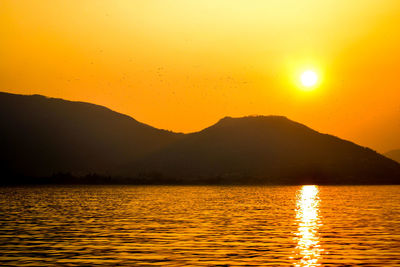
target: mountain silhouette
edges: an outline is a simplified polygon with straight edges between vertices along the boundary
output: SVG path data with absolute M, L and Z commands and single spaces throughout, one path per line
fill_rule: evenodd
M 394 160 L 400 163 L 400 149 L 396 149 L 398 150 L 392 150 L 384 154 L 385 156 Z
M 0 171 L 15 182 L 22 177 L 29 177 L 31 183 L 35 183 L 41 177 L 53 176 L 52 182 L 62 181 L 68 184 L 73 178 L 75 182 L 139 183 L 218 184 L 302 184 L 306 183 L 329 184 L 400 184 L 400 164 L 379 154 L 372 150 L 327 134 L 322 134 L 301 124 L 280 116 L 254 116 L 239 118 L 226 117 L 214 125 L 196 133 L 183 134 L 157 129 L 137 121 L 130 117 L 113 111 L 104 107 L 88 103 L 68 101 L 36 95 L 30 96 L 0 93 L 0 121 L 3 127 L 0 133 L 1 159 Z M 52 174 L 67 173 L 62 177 Z M 88 179 L 78 178 L 93 174 Z
M 259 183 L 317 183 L 321 184 L 370 183 L 400 183 L 400 165 L 369 149 L 330 135 L 319 133 L 303 125 L 280 116 L 252 116 L 241 118 L 233 118 L 227 117 L 221 120 L 216 124 L 197 133 L 188 134 L 177 142 L 138 161 L 132 169 L 144 168 L 142 172 L 153 171 L 168 176 L 196 180 L 211 179 L 215 182 L 227 183 L 234 181 L 240 183 L 244 182 Z
M 59 172 L 70 172 L 76 174 L 96 173 L 105 174 L 109 173 L 120 165 L 142 157 L 180 138 L 182 135 L 154 128 L 139 122 L 128 116 L 110 110 L 104 107 L 88 103 L 68 101 L 36 95 L 29 96 L 4 93 L 0 93 L 0 121 L 2 126 L 0 137 L 2 171 L 17 174 L 35 176 L 44 176 Z

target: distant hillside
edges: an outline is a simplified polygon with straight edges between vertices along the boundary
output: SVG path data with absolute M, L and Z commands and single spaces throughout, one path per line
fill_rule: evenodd
M 48 175 L 58 172 L 71 172 L 77 174 L 96 173 L 107 174 L 113 171 L 121 165 L 144 156 L 178 139 L 183 135 L 153 128 L 139 122 L 128 116 L 113 111 L 104 107 L 88 103 L 68 101 L 36 95 L 29 96 L 4 93 L 0 93 L 0 122 L 2 126 L 0 133 L 1 164 L 0 168 L 2 172 L 22 174 L 33 176 Z
M 130 117 L 93 104 L 67 101 L 37 95 L 29 96 L 0 93 L 0 121 L 1 125 L 0 138 L 0 171 L 3 177 L 0 183 L 21 182 L 103 183 L 131 183 L 135 184 L 174 183 L 230 184 L 234 183 L 293 184 L 315 183 L 322 184 L 400 184 L 400 164 L 371 150 L 333 136 L 319 133 L 303 125 L 280 116 L 262 116 L 238 118 L 224 118 L 214 125 L 199 132 L 188 134 L 179 134 L 154 128 L 139 122 Z M 52 176 L 50 180 L 38 178 Z
M 400 149 L 396 149 L 398 150 L 392 150 L 384 154 L 385 156 L 394 160 L 400 163 Z
M 224 118 L 214 125 L 197 133 L 189 134 L 180 140 L 138 162 L 133 166 L 132 170 L 143 168 L 143 172 L 154 171 L 167 176 L 196 180 L 210 179 L 214 182 L 221 182 L 284 183 L 400 183 L 400 165 L 371 150 L 333 136 L 319 133 L 303 125 L 279 116 L 232 118 Z

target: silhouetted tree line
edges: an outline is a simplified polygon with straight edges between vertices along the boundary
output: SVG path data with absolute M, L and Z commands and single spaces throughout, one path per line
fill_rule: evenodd
M 14 175 L 8 174 L 8 179 L 1 179 L 0 186 L 35 185 L 286 185 L 309 184 L 327 185 L 370 184 L 382 184 L 382 182 L 375 179 L 367 179 L 360 181 L 358 176 L 346 176 L 342 177 L 332 176 L 316 172 L 305 175 L 299 178 L 299 175 L 280 177 L 272 177 L 268 178 L 262 177 L 254 177 L 247 175 L 232 173 L 205 177 L 201 176 L 195 177 L 181 177 L 181 178 L 165 175 L 159 172 L 151 172 L 141 173 L 136 176 L 130 177 L 100 175 L 95 173 L 84 175 L 77 175 L 67 172 L 59 172 L 47 177 L 36 177 L 20 175 Z M 400 184 L 398 181 L 387 181 L 386 184 Z

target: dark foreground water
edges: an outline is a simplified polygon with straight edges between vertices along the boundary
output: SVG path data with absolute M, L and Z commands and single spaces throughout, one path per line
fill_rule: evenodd
M 73 266 L 77 265 L 130 266 L 217 266 L 258 266 L 262 265 L 279 266 L 338 266 L 355 265 L 378 266 L 400 266 L 400 186 L 288 186 L 267 187 L 159 186 L 141 187 L 129 186 L 77 187 L 0 188 L 0 265 L 11 266 Z

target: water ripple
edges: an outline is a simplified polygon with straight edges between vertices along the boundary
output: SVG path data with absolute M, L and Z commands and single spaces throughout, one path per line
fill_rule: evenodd
M 95 266 L 251 266 L 337 266 L 360 265 L 371 266 L 400 266 L 400 186 L 279 186 L 229 187 L 153 186 L 147 187 L 123 186 L 85 187 L 68 187 L 0 188 L 0 265 L 11 266 L 76 266 L 80 265 Z

